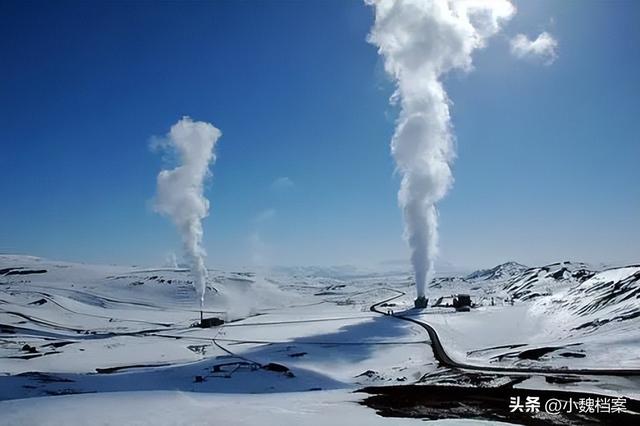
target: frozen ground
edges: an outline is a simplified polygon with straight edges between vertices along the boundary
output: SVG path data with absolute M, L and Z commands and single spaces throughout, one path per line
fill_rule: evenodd
M 515 381 L 512 375 L 478 377 L 444 367 L 435 359 L 426 330 L 418 324 L 370 311 L 371 305 L 393 298 L 377 307 L 382 311 L 410 317 L 434 326 L 448 355 L 457 362 L 479 366 L 501 366 L 517 368 L 590 369 L 640 369 L 640 267 L 615 268 L 597 273 L 592 266 L 566 262 L 532 269 L 513 263 L 463 276 L 439 277 L 428 290 L 432 305 L 441 296 L 440 306 L 420 312 L 411 309 L 414 288 L 409 273 L 359 273 L 353 270 L 287 269 L 260 275 L 246 271 L 211 271 L 205 317 L 219 317 L 225 325 L 204 329 L 191 326 L 199 320 L 199 305 L 187 270 L 179 269 L 151 269 L 58 262 L 33 257 L 0 255 L 0 424 L 81 424 L 89 423 L 187 424 L 254 424 L 259 417 L 263 424 L 327 424 L 329 415 L 351 424 L 383 422 L 374 410 L 358 404 L 366 395 L 353 392 L 366 386 L 412 385 L 445 385 L 484 386 L 513 382 L 514 388 L 568 390 L 639 398 L 640 386 L 637 376 L 598 375 L 594 377 L 524 374 Z M 469 313 L 459 313 L 447 305 L 451 294 L 469 293 L 476 305 Z M 445 412 L 436 418 L 461 417 Z
M 565 262 L 538 268 L 521 268 L 498 278 L 486 279 L 474 277 L 461 278 L 434 289 L 434 293 L 466 292 L 476 295 L 476 301 L 482 305 L 468 315 L 442 314 L 426 311 L 418 317 L 431 324 L 437 329 L 450 355 L 462 362 L 478 365 L 569 368 L 576 369 L 640 369 L 640 266 L 607 269 L 597 273 L 589 269 L 587 265 Z

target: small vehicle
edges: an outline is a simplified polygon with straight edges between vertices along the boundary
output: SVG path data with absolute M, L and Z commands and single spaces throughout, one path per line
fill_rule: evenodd
M 472 304 L 470 295 L 466 294 L 459 294 L 453 297 L 453 307 L 459 312 L 469 312 L 471 308 Z

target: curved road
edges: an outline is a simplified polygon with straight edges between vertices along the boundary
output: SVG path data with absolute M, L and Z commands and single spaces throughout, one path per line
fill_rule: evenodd
M 512 367 L 484 366 L 462 363 L 454 360 L 447 354 L 435 329 L 431 325 L 407 316 L 394 314 L 393 317 L 414 323 L 426 330 L 429 335 L 431 341 L 431 345 L 435 357 L 442 365 L 452 368 L 485 372 L 506 373 L 532 373 L 546 375 L 560 375 L 572 374 L 581 375 L 622 376 L 640 376 L 640 369 L 573 369 L 542 367 Z M 397 289 L 386 288 L 399 294 L 376 303 L 370 307 L 370 311 L 389 316 L 389 314 L 378 309 L 379 305 L 389 302 L 407 294 Z

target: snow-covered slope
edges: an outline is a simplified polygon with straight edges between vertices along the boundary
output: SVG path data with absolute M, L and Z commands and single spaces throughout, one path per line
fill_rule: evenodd
M 548 297 L 537 300 L 532 309 L 542 311 L 553 318 L 561 328 L 568 329 L 574 332 L 592 333 L 618 327 L 640 328 L 640 280 L 640 266 L 619 267 L 597 273 L 585 281 L 577 283 Z
M 526 300 L 545 295 L 549 295 L 560 289 L 579 283 L 591 277 L 595 273 L 586 263 L 566 262 L 560 262 L 538 267 L 529 268 L 513 275 L 504 283 L 503 288 L 509 295 L 515 299 Z
M 606 368 L 640 368 L 640 266 L 613 268 L 598 272 L 585 263 L 563 262 L 513 272 L 512 276 L 487 278 L 492 275 L 491 270 L 461 279 L 454 277 L 439 282 L 451 282 L 445 291 L 469 292 L 477 303 L 484 302 L 485 307 L 465 316 L 422 316 L 439 330 L 458 359 L 483 364 L 550 366 L 599 369 Z M 485 304 L 488 297 L 492 304 Z M 501 265 L 492 270 L 499 270 Z
M 317 399 L 354 401 L 347 393 L 366 385 L 407 384 L 431 379 L 445 373 L 434 358 L 425 329 L 415 324 L 369 311 L 372 304 L 386 300 L 380 307 L 396 313 L 403 312 L 436 327 L 447 353 L 456 360 L 481 365 L 522 366 L 551 366 L 555 368 L 640 368 L 640 318 L 639 287 L 640 265 L 597 272 L 586 264 L 566 262 L 531 268 L 512 262 L 467 275 L 437 277 L 429 286 L 430 306 L 436 298 L 469 293 L 475 305 L 471 312 L 459 313 L 448 307 L 431 307 L 421 312 L 411 311 L 415 291 L 411 274 L 405 271 L 347 273 L 349 268 L 262 272 L 210 270 L 204 315 L 225 320 L 222 326 L 204 329 L 191 326 L 199 320 L 199 303 L 188 271 L 183 269 L 84 264 L 54 261 L 35 257 L 0 255 L 0 408 L 13 407 L 8 400 L 94 392 L 96 397 L 67 399 L 99 404 L 104 392 L 142 392 L 150 407 L 156 407 L 151 391 L 195 392 L 213 394 L 330 392 Z M 637 382 L 618 379 L 585 382 L 575 385 L 620 394 L 638 386 Z M 276 411 L 286 406 L 287 397 L 271 397 Z M 25 419 L 19 409 L 12 419 Z M 53 411 L 60 405 L 46 403 Z
M 225 325 L 208 329 L 191 327 L 199 318 L 198 299 L 186 270 L 76 264 L 22 256 L 0 256 L 0 400 L 65 393 L 146 390 L 174 390 L 248 393 L 304 391 L 312 389 L 348 389 L 365 384 L 415 381 L 433 366 L 432 354 L 425 350 L 426 334 L 419 328 L 407 323 L 388 321 L 368 310 L 370 302 L 395 294 L 378 278 L 364 278 L 360 281 L 342 281 L 336 278 L 272 276 L 266 277 L 247 271 L 234 272 L 210 271 L 209 290 L 205 303 L 205 316 L 223 318 Z

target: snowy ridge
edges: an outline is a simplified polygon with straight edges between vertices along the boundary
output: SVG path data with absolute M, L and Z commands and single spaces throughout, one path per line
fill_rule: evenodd
M 611 268 L 598 272 L 595 267 L 579 262 L 560 262 L 538 267 L 527 268 L 521 265 L 510 263 L 479 271 L 464 277 L 435 278 L 430 288 L 433 299 L 443 296 L 445 305 L 449 294 L 468 293 L 476 305 L 476 310 L 469 315 L 441 316 L 431 314 L 422 316 L 439 332 L 455 359 L 481 365 L 593 368 L 635 368 L 640 365 L 640 354 L 636 351 L 640 340 L 639 266 Z
M 507 281 L 502 287 L 512 298 L 524 301 L 543 296 L 550 295 L 563 288 L 580 283 L 596 274 L 590 266 L 584 263 L 580 263 L 565 261 L 527 269 Z
M 538 309 L 544 309 L 550 314 L 562 311 L 565 327 L 570 325 L 573 330 L 583 330 L 587 332 L 593 332 L 605 326 L 632 326 L 640 329 L 640 266 L 630 266 L 628 267 L 614 268 L 595 274 L 584 282 L 578 283 L 539 302 Z
M 498 265 L 490 269 L 483 269 L 475 271 L 465 277 L 465 280 L 475 280 L 480 281 L 508 279 L 519 275 L 523 272 L 528 269 L 528 267 L 519 263 L 512 261 Z

